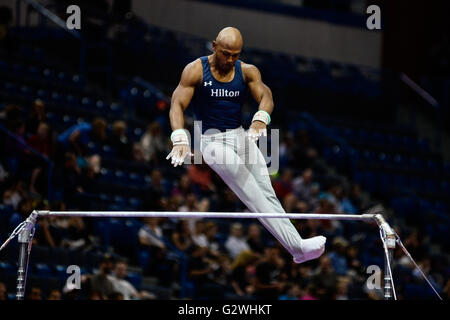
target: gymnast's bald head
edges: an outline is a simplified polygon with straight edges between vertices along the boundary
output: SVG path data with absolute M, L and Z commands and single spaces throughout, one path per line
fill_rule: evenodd
M 231 27 L 227 27 L 223 29 L 222 29 L 218 34 L 215 41 L 215 44 L 220 46 L 226 49 L 235 51 L 236 50 L 241 50 L 243 45 L 243 40 L 242 36 L 240 32 L 237 28 Z

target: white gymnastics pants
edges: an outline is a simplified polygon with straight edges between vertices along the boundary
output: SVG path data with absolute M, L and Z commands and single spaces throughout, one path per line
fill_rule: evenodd
M 201 137 L 200 148 L 205 161 L 223 180 L 228 186 L 247 207 L 251 212 L 262 213 L 285 213 L 273 189 L 267 167 L 264 157 L 255 142 L 249 140 L 244 129 L 241 127 L 221 133 L 219 133 L 209 135 L 204 133 Z M 263 225 L 271 232 L 289 252 L 294 257 L 302 255 L 301 244 L 302 239 L 298 232 L 289 219 L 269 218 L 258 218 Z

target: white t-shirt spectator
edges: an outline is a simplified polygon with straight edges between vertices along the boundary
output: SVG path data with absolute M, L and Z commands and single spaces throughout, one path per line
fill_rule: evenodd
M 225 244 L 225 247 L 229 253 L 232 258 L 235 259 L 242 251 L 246 250 L 250 250 L 250 248 L 247 243 L 245 238 L 238 238 L 234 236 L 230 235 L 232 236 L 229 236 Z

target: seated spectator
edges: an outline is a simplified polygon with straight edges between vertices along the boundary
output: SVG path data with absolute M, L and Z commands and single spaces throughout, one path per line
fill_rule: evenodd
M 154 169 L 151 174 L 151 185 L 147 190 L 143 204 L 142 211 L 163 211 L 164 207 L 163 202 L 166 201 L 165 194 L 162 184 L 162 175 L 160 170 Z
M 289 167 L 294 168 L 306 168 L 310 167 L 314 169 L 318 158 L 318 153 L 316 149 L 312 146 L 310 142 L 308 132 L 303 129 L 296 133 L 294 140 L 295 140 L 294 148 L 292 150 L 292 156 L 290 159 Z
M 211 170 L 206 163 L 202 162 L 204 163 L 197 165 L 189 165 L 188 172 L 189 177 L 193 184 L 198 186 L 201 192 L 206 195 L 210 194 L 211 192 L 215 192 L 216 190 L 215 186 L 212 180 Z
M 218 240 L 217 239 L 217 235 L 218 229 L 217 224 L 213 221 L 209 221 L 205 223 L 205 234 L 207 238 L 208 247 L 209 251 L 209 254 L 213 256 L 218 256 L 220 251 L 220 245 Z
M 36 287 L 32 287 L 29 292 L 29 295 L 27 296 L 27 300 L 42 300 L 42 290 L 40 288 Z
M 99 268 L 97 273 L 88 276 L 86 280 L 86 284 L 81 288 L 86 287 L 87 295 L 91 299 L 96 299 L 107 300 L 110 295 L 115 292 L 112 281 L 109 278 L 113 266 L 113 262 L 110 256 L 104 255 L 99 264 Z
M 279 300 L 299 300 L 299 298 L 301 295 L 301 289 L 299 285 L 298 284 L 288 283 L 285 287 L 283 291 L 285 292 L 279 296 L 278 299 Z
M 86 158 L 86 165 L 82 169 L 80 179 L 80 185 L 82 192 L 92 193 L 96 193 L 98 189 L 96 183 L 100 173 L 101 169 L 101 157 L 97 153 Z
M 223 299 L 224 290 L 222 286 L 214 281 L 214 273 L 219 266 L 212 264 L 210 260 L 206 256 L 208 251 L 206 247 L 201 247 L 194 245 L 192 245 L 189 250 L 188 263 L 188 277 L 193 282 L 195 289 L 195 298 Z
M 61 241 L 61 246 L 68 249 L 73 250 L 81 250 L 85 251 L 89 250 L 92 246 L 92 242 L 91 237 L 87 228 L 86 227 L 82 217 L 73 216 L 68 219 L 67 223 L 67 228 L 63 237 Z
M 247 233 L 247 243 L 251 250 L 255 253 L 262 255 L 264 254 L 264 250 L 265 246 L 262 240 L 261 235 L 261 229 L 259 225 L 255 223 L 251 223 L 253 224 L 250 224 Z
M 25 198 L 26 198 L 26 193 L 23 187 L 23 183 L 22 180 L 11 177 L 7 180 L 6 184 L 7 186 L 5 191 L 3 194 L 3 202 L 5 205 L 9 205 L 13 207 L 14 210 L 17 210 L 20 202 Z
M 146 162 L 144 156 L 143 151 L 139 143 L 138 142 L 134 142 L 132 145 L 132 153 L 131 157 L 133 161 L 141 163 L 145 163 Z
M 0 282 L 0 301 L 4 300 L 8 300 L 7 290 L 6 285 L 2 282 Z
M 175 232 L 173 232 L 172 237 L 172 241 L 176 248 L 181 251 L 186 252 L 188 251 L 190 247 L 194 245 L 192 238 L 192 235 L 189 226 L 188 221 L 185 219 L 181 219 L 177 221 Z
M 150 257 L 148 266 L 144 273 L 158 276 L 160 283 L 171 284 L 175 281 L 178 271 L 176 263 L 176 258 L 169 258 L 169 253 L 166 246 L 165 239 L 163 236 L 163 231 L 159 225 L 160 219 L 158 218 L 144 218 L 144 226 L 139 230 L 138 237 L 141 247 L 149 250 Z
M 51 291 L 48 295 L 47 301 L 48 300 L 61 300 L 61 292 L 59 290 L 53 289 L 55 290 L 51 290 Z
M 331 300 L 335 293 L 336 286 L 337 282 L 337 276 L 332 265 L 331 260 L 326 253 L 319 258 L 319 264 L 312 279 L 312 282 L 317 289 L 316 291 L 317 297 L 322 300 Z
M 304 293 L 300 298 L 300 300 L 318 300 L 316 290 L 317 292 L 317 289 L 313 283 L 311 283 L 307 285 L 304 291 Z
M 40 123 L 45 123 L 47 120 L 46 109 L 45 102 L 40 99 L 36 99 L 33 103 L 32 108 L 30 115 L 27 120 L 26 125 L 26 132 L 32 135 L 38 133 L 39 129 Z
M 76 195 L 84 191 L 81 186 L 82 180 L 82 172 L 78 164 L 76 156 L 74 153 L 69 153 L 69 152 L 64 155 L 64 164 L 62 172 L 64 201 L 70 206 L 75 203 L 76 205 Z
M 128 270 L 127 269 L 128 265 L 126 261 L 120 260 L 115 263 L 113 274 L 109 276 L 109 280 L 113 283 L 113 287 L 116 293 L 122 294 L 122 300 L 134 300 L 155 298 L 154 295 L 144 291 L 142 293 L 136 290 L 136 289 L 130 282 L 126 280 Z
M 277 246 L 266 247 L 263 259 L 256 267 L 254 281 L 255 293 L 254 293 L 257 299 L 276 300 L 285 287 L 285 283 L 280 278 L 280 273 L 284 263 L 279 254 L 279 250 Z
M 298 212 L 298 209 L 299 201 L 296 196 L 292 193 L 288 193 L 284 198 L 282 202 L 285 212 L 290 213 L 294 213 Z
M 144 224 L 140 229 L 138 233 L 139 243 L 144 246 L 149 247 L 155 252 L 162 251 L 166 250 L 166 246 L 163 239 L 163 233 L 161 229 L 158 224 L 160 220 L 159 218 L 143 218 Z
M 336 273 L 336 274 L 341 275 L 346 275 L 348 270 L 347 264 L 347 260 L 345 255 L 348 245 L 348 241 L 341 237 L 337 237 L 333 240 L 332 245 L 333 249 L 334 250 L 329 253 L 329 257 Z
M 107 124 L 105 120 L 101 118 L 96 118 L 91 123 L 83 122 L 79 124 L 74 125 L 59 135 L 57 139 L 59 151 L 58 150 L 57 154 L 63 154 L 68 151 L 73 153 L 78 156 L 84 156 L 88 154 L 88 144 L 91 140 L 96 143 L 100 143 L 104 141 L 106 133 Z
M 32 200 L 27 198 L 24 198 L 19 204 L 16 212 L 11 216 L 9 221 L 11 229 L 12 228 L 14 228 L 23 221 L 26 220 L 34 208 L 34 204 Z
M 52 155 L 52 142 L 50 132 L 50 128 L 48 124 L 44 122 L 40 122 L 38 125 L 36 133 L 35 133 L 28 138 L 28 144 L 37 151 L 48 158 Z
M 164 135 L 162 134 L 162 130 L 160 125 L 156 120 L 148 125 L 146 133 L 141 137 L 140 141 L 140 145 L 143 151 L 144 158 L 147 162 L 151 162 L 153 164 L 157 164 L 160 162 L 166 151 L 166 143 Z
M 280 178 L 275 181 L 273 187 L 275 192 L 277 196 L 280 200 L 283 200 L 286 196 L 294 191 L 293 181 L 293 175 L 291 170 L 289 169 L 284 169 L 282 173 Z
M 120 120 L 113 122 L 112 128 L 112 132 L 110 136 L 105 140 L 105 144 L 111 146 L 116 152 L 118 158 L 124 160 L 130 160 L 131 156 L 132 146 L 126 133 L 127 129 L 127 126 L 125 122 Z
M 250 250 L 250 248 L 246 241 L 246 240 L 243 233 L 243 227 L 241 223 L 233 223 L 231 226 L 230 230 L 230 234 L 228 238 L 225 243 L 225 247 L 233 260 L 234 259 L 243 251 L 246 250 Z
M 172 191 L 172 195 L 181 195 L 186 198 L 189 194 L 193 193 L 192 183 L 190 179 L 188 174 L 183 174 L 180 178 L 176 183 Z
M 350 282 L 351 281 L 349 277 L 339 277 L 337 281 L 335 297 L 334 296 L 334 300 L 349 300 L 348 293 L 348 289 Z
M 233 288 L 235 293 L 240 296 L 251 296 L 254 292 L 254 287 L 249 273 L 249 269 L 253 267 L 254 268 L 258 260 L 258 256 L 254 254 L 251 250 L 245 250 L 240 253 L 233 262 L 231 266 L 232 271 L 231 276 L 231 284 Z
M 302 175 L 294 180 L 293 183 L 294 188 L 294 192 L 300 200 L 309 201 L 312 197 L 313 174 L 313 170 L 310 168 L 305 168 L 307 169 L 303 170 Z
M 196 220 L 195 223 L 194 231 L 192 237 L 193 243 L 198 246 L 203 247 L 208 247 L 208 240 L 205 234 L 205 222 L 202 220 Z

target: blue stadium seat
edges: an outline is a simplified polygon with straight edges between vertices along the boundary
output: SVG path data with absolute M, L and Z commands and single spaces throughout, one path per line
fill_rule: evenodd
M 139 291 L 141 288 L 142 280 L 142 276 L 138 273 L 132 272 L 128 272 L 126 279 L 127 280 Z
M 42 263 L 39 263 L 34 265 L 34 268 L 32 268 L 36 275 L 42 277 L 46 277 L 51 276 L 52 272 L 50 267 L 46 264 Z
M 33 245 L 30 255 L 30 263 L 41 263 L 46 264 L 51 262 L 50 257 L 51 259 L 51 253 L 50 248 L 42 246 L 36 246 L 38 245 L 34 246 Z
M 70 263 L 69 251 L 67 249 L 58 247 L 54 247 L 51 251 L 51 260 L 53 264 L 65 265 L 69 265 Z

